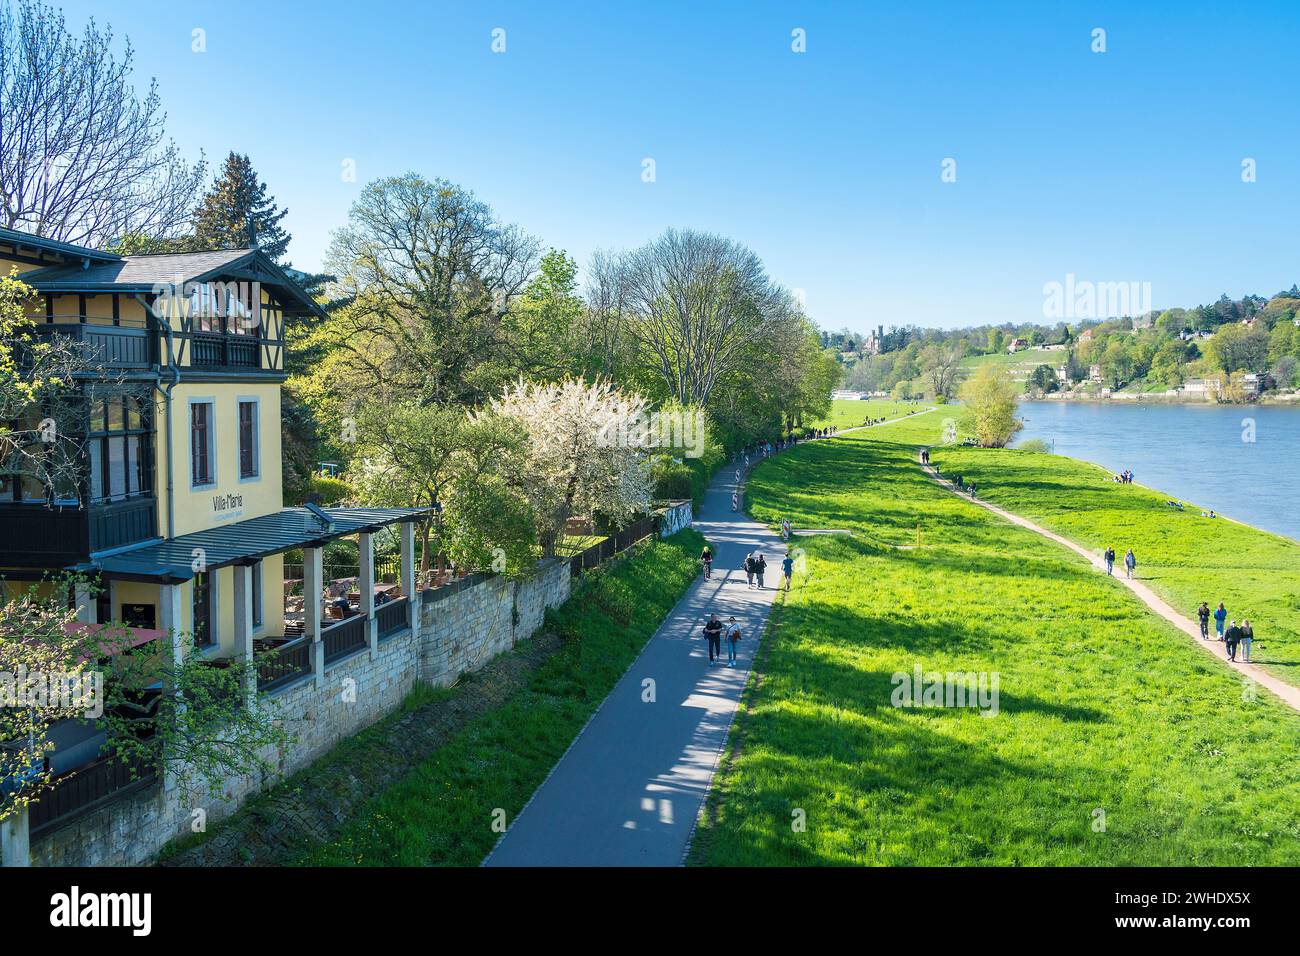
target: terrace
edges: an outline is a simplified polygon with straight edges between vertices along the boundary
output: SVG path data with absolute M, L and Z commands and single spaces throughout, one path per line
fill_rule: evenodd
M 95 573 L 103 579 L 158 582 L 162 616 L 157 628 L 112 626 L 115 646 L 149 647 L 176 660 L 198 652 L 209 666 L 227 667 L 240 657 L 248 661 L 256 682 L 246 687 L 247 701 L 314 679 L 320 687 L 329 668 L 414 627 L 411 596 L 416 588 L 414 524 L 425 515 L 420 509 L 320 509 L 312 507 L 291 509 L 100 558 L 79 570 Z M 116 798 L 155 784 L 158 779 L 153 768 L 129 767 L 105 752 L 106 736 L 90 721 L 74 719 L 57 723 L 49 732 L 56 746 L 47 759 L 56 778 L 31 811 L 31 835 L 38 838 Z M 193 554 L 204 554 L 208 573 L 225 566 L 233 569 L 234 639 L 198 648 L 181 625 L 182 586 L 196 576 Z M 284 626 L 272 634 L 255 635 L 253 564 L 266 557 L 291 551 L 302 554 L 301 577 L 289 583 Z M 358 561 L 353 575 L 326 581 L 322 559 L 325 545 L 348 537 L 356 540 Z M 398 552 L 393 559 L 375 560 L 374 537 L 383 530 L 398 537 Z M 93 604 L 80 588 L 76 598 L 84 627 L 95 628 Z M 161 694 L 161 685 L 153 685 L 145 693 Z

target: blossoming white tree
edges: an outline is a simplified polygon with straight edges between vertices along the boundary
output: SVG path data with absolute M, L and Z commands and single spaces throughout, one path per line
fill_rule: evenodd
M 553 554 L 569 516 L 599 514 L 620 525 L 649 508 L 651 488 L 650 459 L 644 440 L 646 400 L 636 393 L 623 393 L 607 380 L 588 382 L 580 378 L 551 383 L 518 382 L 489 404 L 486 413 L 517 421 L 526 431 L 525 472 L 517 477 L 532 508 L 544 553 Z

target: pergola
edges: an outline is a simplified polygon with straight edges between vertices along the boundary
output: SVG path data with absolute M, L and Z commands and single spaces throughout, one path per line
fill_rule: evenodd
M 160 586 L 158 631 L 170 636 L 172 658 L 179 665 L 187 651 L 183 631 L 181 586 L 199 574 L 230 566 L 233 570 L 234 640 L 236 654 L 252 662 L 254 651 L 252 566 L 268 556 L 300 548 L 303 553 L 304 626 L 301 642 L 303 673 L 309 669 L 322 682 L 326 665 L 336 658 L 364 646 L 377 647 L 381 626 L 375 600 L 374 534 L 386 526 L 400 525 L 400 586 L 404 598 L 382 607 L 383 625 L 388 633 L 398 627 L 412 627 L 416 572 L 414 525 L 428 514 L 428 508 L 323 508 L 307 505 L 196 532 L 114 554 L 100 555 L 74 570 L 111 580 L 151 582 Z M 322 549 L 329 541 L 356 535 L 359 554 L 359 612 L 355 617 L 324 627 L 320 597 L 323 589 Z M 77 589 L 78 620 L 95 625 L 95 606 L 86 588 Z

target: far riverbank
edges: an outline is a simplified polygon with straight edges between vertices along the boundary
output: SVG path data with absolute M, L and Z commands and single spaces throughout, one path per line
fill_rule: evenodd
M 1296 453 L 1300 446 L 1300 407 L 1273 405 L 1164 404 L 1127 402 L 1025 402 L 1019 408 L 1026 425 L 1014 444 L 1040 438 L 1057 454 L 1098 464 L 1113 475 L 1131 469 L 1137 482 L 1179 501 L 1196 503 L 1194 507 L 1232 516 L 1236 521 L 1295 540 L 1300 538 L 1300 469 L 1295 468 Z
M 1253 406 L 1274 407 L 1300 407 L 1300 393 L 1277 396 L 1268 396 L 1252 402 L 1234 403 L 1222 403 L 1201 398 L 1166 395 L 1162 393 L 1114 393 L 1110 395 L 1062 393 L 1048 393 L 1037 397 L 1022 395 L 1018 400 L 1022 402 L 1048 402 L 1068 404 L 1121 404 L 1130 405 L 1139 404 L 1201 406 L 1240 408 L 1248 408 Z

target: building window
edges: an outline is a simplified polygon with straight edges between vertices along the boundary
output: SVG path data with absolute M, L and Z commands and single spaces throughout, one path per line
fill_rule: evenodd
M 258 443 L 259 439 L 258 404 L 256 400 L 239 400 L 238 405 L 239 439 L 239 463 L 241 479 L 258 478 Z
M 263 610 L 262 606 L 263 596 L 263 563 L 259 561 L 252 565 L 251 574 L 252 623 L 254 630 L 263 627 Z
M 206 572 L 196 573 L 193 583 L 193 633 L 195 646 L 200 648 L 212 646 L 214 639 L 212 623 L 212 599 L 210 574 Z
M 5 468 L 0 466 L 0 501 L 54 502 L 64 504 L 117 502 L 153 493 L 153 438 L 152 403 L 148 398 L 132 395 L 111 395 L 89 398 L 85 423 L 83 464 L 79 466 L 69 460 L 65 466 L 39 440 L 41 411 L 30 409 L 22 421 L 13 423 L 12 430 L 30 436 L 23 448 L 14 450 Z M 79 486 L 84 473 L 85 491 Z M 37 460 L 45 463 L 37 468 Z
M 210 401 L 195 401 L 190 404 L 191 422 L 191 486 L 198 487 L 215 484 L 214 411 L 214 404 Z

